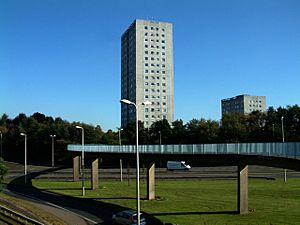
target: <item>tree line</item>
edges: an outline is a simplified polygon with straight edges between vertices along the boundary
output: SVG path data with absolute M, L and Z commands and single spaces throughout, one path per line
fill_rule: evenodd
M 185 144 L 249 142 L 281 142 L 283 139 L 283 129 L 285 141 L 300 141 L 300 108 L 297 104 L 293 106 L 281 107 L 275 109 L 272 107 L 268 108 L 267 112 L 263 113 L 256 111 L 246 115 L 237 113 L 223 116 L 220 121 L 208 119 L 193 119 L 186 123 L 181 120 L 177 120 L 169 124 L 167 120 L 156 121 L 150 128 L 145 128 L 142 122 L 139 122 L 139 140 L 140 144 Z M 3 136 L 1 154 L 6 160 L 20 161 L 24 161 L 24 137 L 20 136 L 22 132 L 27 134 L 28 161 L 46 163 L 50 164 L 51 154 L 51 140 L 50 135 L 55 134 L 55 159 L 57 163 L 62 163 L 70 158 L 67 148 L 67 144 L 76 143 L 81 143 L 81 131 L 76 129 L 76 125 L 83 126 L 85 133 L 85 144 L 110 144 L 114 145 L 119 144 L 119 132 L 117 129 L 104 132 L 99 125 L 95 126 L 80 122 L 69 122 L 58 117 L 54 118 L 37 112 L 28 117 L 22 113 L 11 120 L 5 113 L 0 117 L 0 130 Z M 122 144 L 135 144 L 135 122 L 120 130 Z

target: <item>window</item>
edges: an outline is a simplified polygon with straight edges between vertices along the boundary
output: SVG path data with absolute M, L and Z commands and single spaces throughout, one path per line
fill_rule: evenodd
M 148 73 L 148 70 L 145 70 L 145 73 Z
M 163 27 L 162 29 L 163 33 L 165 30 Z
M 165 40 L 162 40 L 162 43 L 165 43 Z
M 143 29 L 148 30 L 148 27 L 146 26 L 143 27 L 145 28 Z
M 162 71 L 162 74 L 165 74 L 165 71 Z
M 149 83 L 147 82 L 145 82 L 146 87 Z
M 149 98 L 148 95 L 145 95 L 145 99 L 148 99 Z
M 145 57 L 145 60 L 148 60 L 148 57 Z
M 146 107 L 144 111 L 147 112 L 150 110 L 147 108 Z
M 145 63 L 145 67 L 148 67 L 148 63 Z
M 146 38 L 143 40 L 146 42 L 149 40 Z
M 162 46 L 162 49 L 165 49 L 165 46 Z
M 160 36 L 165 37 L 165 35 L 163 34 Z
M 145 51 L 145 54 L 148 54 L 148 51 Z
M 150 116 L 146 114 L 145 117 L 146 118 L 148 118 Z
M 148 79 L 148 76 L 145 76 L 145 79 Z
M 164 58 L 162 58 L 162 61 L 165 62 L 167 60 Z
M 162 55 L 165 55 L 165 52 L 162 52 Z
M 149 92 L 149 89 L 145 89 L 145 92 Z
M 151 30 L 154 30 L 154 27 L 151 27 Z
M 145 33 L 145 36 L 148 36 L 148 33 Z
M 148 45 L 146 43 L 145 48 L 148 48 Z

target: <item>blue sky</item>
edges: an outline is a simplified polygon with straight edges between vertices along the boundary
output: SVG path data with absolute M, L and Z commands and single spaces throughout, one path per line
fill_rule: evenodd
M 79 121 L 94 125 L 98 124 L 106 131 L 120 126 L 120 43 L 121 35 L 136 18 L 163 21 L 173 23 L 175 119 L 182 119 L 185 123 L 194 118 L 198 119 L 202 118 L 219 120 L 221 116 L 220 100 L 241 94 L 262 95 L 267 96 L 267 105 L 275 107 L 300 104 L 300 0 L 193 0 L 178 1 L 174 0 L 153 0 L 149 1 L 119 0 L 102 1 L 98 0 L 0 0 L 0 115 L 7 113 L 11 119 L 22 112 L 28 115 L 39 112 L 48 116 L 61 117 L 69 121 Z

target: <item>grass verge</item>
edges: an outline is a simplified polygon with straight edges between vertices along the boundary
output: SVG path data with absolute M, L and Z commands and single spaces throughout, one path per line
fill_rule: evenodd
M 176 223 L 182 225 L 243 225 L 293 225 L 300 224 L 300 179 L 289 179 L 286 184 L 281 180 L 273 180 L 251 179 L 249 182 L 249 214 L 245 215 L 240 215 L 236 214 L 237 206 L 237 184 L 236 180 L 156 180 L 156 195 L 157 199 L 153 201 L 147 201 L 142 198 L 146 195 L 146 184 L 143 180 L 141 183 L 141 210 L 155 217 L 163 222 L 167 222 Z M 90 185 L 87 181 L 86 197 L 94 200 L 122 206 L 128 208 L 135 208 L 135 181 L 130 183 L 108 180 L 100 180 L 100 189 L 96 191 L 89 190 Z M 50 181 L 40 180 L 34 180 L 32 184 L 38 188 L 58 193 L 72 196 L 81 197 L 81 182 Z

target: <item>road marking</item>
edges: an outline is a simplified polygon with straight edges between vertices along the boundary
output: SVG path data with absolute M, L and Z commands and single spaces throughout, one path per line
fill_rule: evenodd
M 94 221 L 93 220 L 81 215 L 70 210 L 61 206 L 55 204 L 47 201 L 43 201 L 35 197 L 21 193 L 17 191 L 13 191 L 13 192 L 8 190 L 9 192 L 17 194 L 28 198 L 32 199 L 41 203 L 47 204 L 53 207 L 55 207 L 59 209 L 61 209 L 78 216 L 83 219 L 88 221 L 94 224 L 98 224 L 98 222 Z

